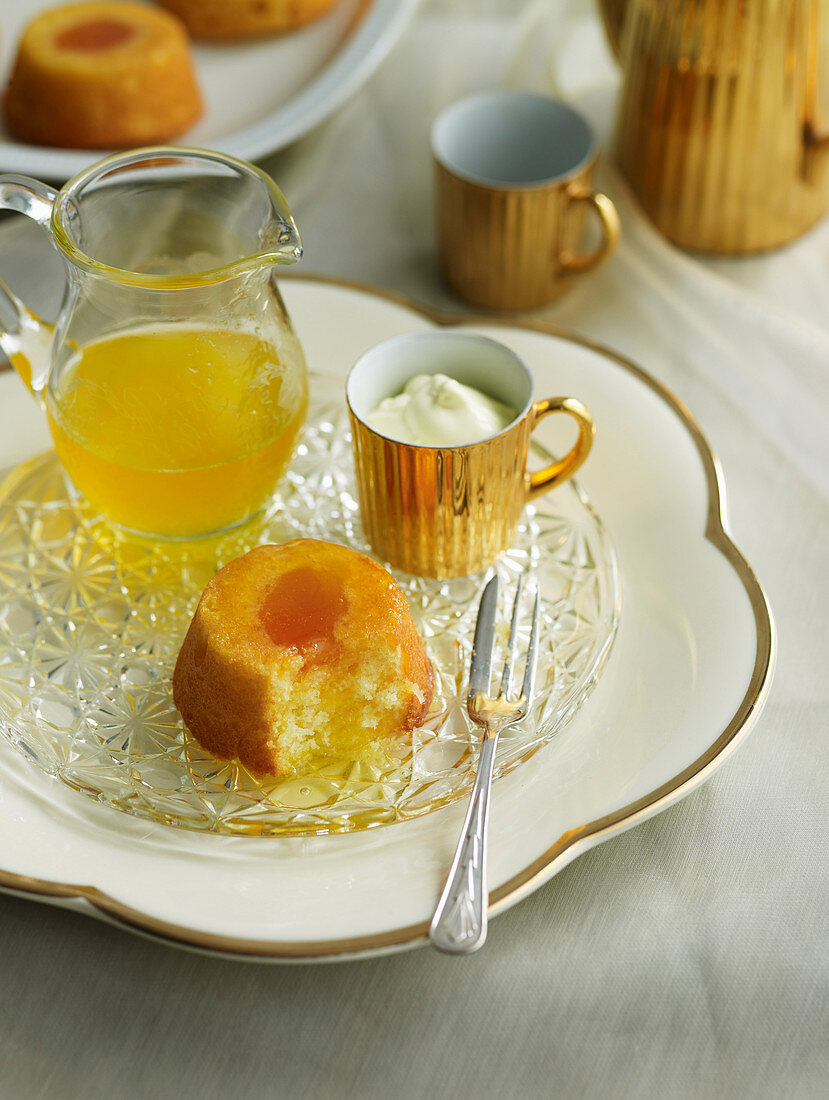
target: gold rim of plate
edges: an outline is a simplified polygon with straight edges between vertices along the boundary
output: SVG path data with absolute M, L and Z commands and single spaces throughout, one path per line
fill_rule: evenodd
M 754 571 L 726 532 L 721 470 L 714 452 L 688 407 L 665 386 L 631 360 L 596 342 L 547 322 L 444 312 L 424 307 L 408 297 L 356 281 L 295 273 L 289 278 L 359 292 L 398 305 L 438 325 L 487 324 L 528 330 L 563 339 L 595 352 L 645 385 L 672 410 L 692 439 L 702 466 L 707 488 L 706 539 L 724 556 L 743 586 L 751 606 L 756 638 L 754 662 L 746 689 L 731 718 L 706 751 L 676 775 L 638 799 L 570 831 L 553 842 L 542 854 L 489 894 L 489 912 L 494 915 L 520 899 L 593 844 L 638 823 L 690 793 L 740 744 L 752 727 L 769 693 L 776 656 L 776 635 L 768 599 Z M 156 938 L 220 954 L 291 960 L 353 957 L 423 943 L 428 936 L 428 921 L 368 935 L 307 942 L 263 940 L 209 933 L 163 920 L 130 906 L 92 886 L 48 880 L 0 869 L 0 886 L 8 890 L 53 899 L 82 899 L 113 921 Z

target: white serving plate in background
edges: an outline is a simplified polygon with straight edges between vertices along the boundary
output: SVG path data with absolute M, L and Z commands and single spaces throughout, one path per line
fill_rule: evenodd
M 370 76 L 402 34 L 419 0 L 340 0 L 330 13 L 312 24 L 285 35 L 220 44 L 193 43 L 194 59 L 205 105 L 204 116 L 189 130 L 172 140 L 174 144 L 213 149 L 253 161 L 285 147 L 320 123 Z M 61 183 L 104 156 L 106 152 L 43 147 L 18 143 L 7 133 L 0 111 L 0 171 L 22 173 Z M 0 0 L 0 88 L 6 88 L 21 30 L 39 10 L 54 6 L 54 0 Z

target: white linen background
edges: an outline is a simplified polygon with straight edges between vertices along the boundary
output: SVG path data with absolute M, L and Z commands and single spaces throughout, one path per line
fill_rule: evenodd
M 607 162 L 600 181 L 620 208 L 624 239 L 612 260 L 560 302 L 536 314 L 629 354 L 688 404 L 721 459 L 726 479 L 731 532 L 768 591 L 779 629 L 778 667 L 768 706 L 743 748 L 708 783 L 677 806 L 581 857 L 528 900 L 493 922 L 485 950 L 466 960 L 445 959 L 426 949 L 386 959 L 345 965 L 280 968 L 212 960 L 148 943 L 87 919 L 1 895 L 0 1097 L 287 1096 L 310 1097 L 823 1097 L 829 1072 L 829 923 L 826 628 L 829 552 L 829 219 L 787 249 L 752 259 L 698 259 L 671 248 L 644 220 Z M 317 132 L 265 163 L 287 195 L 305 239 L 304 270 L 376 283 L 437 307 L 463 308 L 440 284 L 436 263 L 427 130 L 438 109 L 467 92 L 498 85 L 559 92 L 575 99 L 605 139 L 611 128 L 615 77 L 591 3 L 581 1 L 426 0 L 405 36 L 369 84 Z

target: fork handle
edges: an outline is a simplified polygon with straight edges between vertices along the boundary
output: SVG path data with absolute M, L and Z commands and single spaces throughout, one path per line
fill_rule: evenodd
M 484 945 L 487 934 L 487 823 L 495 753 L 498 735 L 496 731 L 483 737 L 475 780 L 466 816 L 449 874 L 429 929 L 430 941 L 441 951 L 453 954 L 468 954 Z

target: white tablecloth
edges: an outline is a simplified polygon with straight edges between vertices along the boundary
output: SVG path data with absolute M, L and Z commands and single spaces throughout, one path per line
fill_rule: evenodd
M 580 858 L 528 900 L 493 923 L 485 951 L 465 960 L 446 959 L 426 950 L 359 964 L 284 968 L 218 961 L 158 946 L 78 916 L 0 895 L 0 1097 L 244 1097 L 810 1097 L 825 1096 L 829 1074 L 829 923 L 826 627 L 829 555 L 829 219 L 788 249 L 748 260 L 690 258 L 667 245 L 645 222 L 608 166 L 602 182 L 620 207 L 625 237 L 614 259 L 541 317 L 589 335 L 632 356 L 688 403 L 723 461 L 732 533 L 769 592 L 779 630 L 779 660 L 769 704 L 745 746 L 704 787 L 671 810 Z M 375 78 L 320 130 L 266 164 L 287 194 L 304 235 L 306 270 L 372 282 L 437 306 L 460 308 L 437 279 L 427 129 L 440 106 L 473 89 L 502 85 L 567 91 L 606 135 L 612 118 L 613 78 L 592 11 L 579 3 L 430 0 Z

